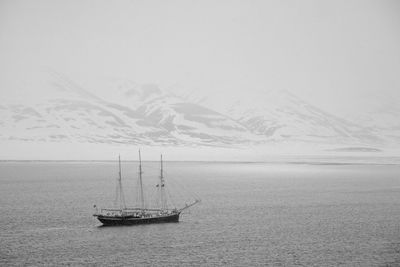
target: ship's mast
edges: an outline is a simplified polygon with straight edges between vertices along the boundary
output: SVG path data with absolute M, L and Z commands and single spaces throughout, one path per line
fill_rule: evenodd
M 119 202 L 120 208 L 121 210 L 126 208 L 126 205 L 124 196 L 122 186 L 122 180 L 121 165 L 120 154 L 118 159 L 119 163 L 119 173 L 118 182 L 117 197 L 117 201 L 119 197 Z
M 160 194 L 160 208 L 163 210 L 165 210 L 167 207 L 165 191 L 165 182 L 163 174 L 163 162 L 162 155 L 161 153 L 160 164 L 160 182 L 159 186 Z
M 143 171 L 142 173 L 141 158 L 141 154 L 139 149 L 139 176 L 140 192 L 140 206 L 143 211 L 145 209 L 144 196 L 143 188 L 142 175 Z

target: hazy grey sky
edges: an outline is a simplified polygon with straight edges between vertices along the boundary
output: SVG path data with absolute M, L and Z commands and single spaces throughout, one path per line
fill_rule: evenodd
M 3 94 L 12 88 L 13 82 L 23 79 L 35 69 L 50 68 L 62 72 L 83 83 L 90 77 L 102 76 L 127 78 L 139 82 L 153 82 L 168 85 L 176 83 L 209 91 L 244 93 L 249 90 L 286 89 L 311 101 L 319 103 L 328 110 L 337 110 L 352 106 L 361 99 L 380 94 L 398 97 L 400 92 L 400 1 L 188 1 L 31 1 L 1 0 L 0 5 L 0 89 Z

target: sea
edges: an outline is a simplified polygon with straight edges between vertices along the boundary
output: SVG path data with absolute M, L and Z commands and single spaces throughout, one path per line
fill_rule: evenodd
M 400 165 L 396 162 L 365 162 L 357 160 L 335 161 L 316 161 L 303 159 L 292 161 L 254 162 L 165 162 L 164 167 L 169 206 L 178 208 L 195 199 L 202 199 L 200 203 L 183 213 L 179 223 L 172 223 L 128 226 L 104 227 L 93 215 L 97 209 L 118 206 L 115 199 L 119 163 L 112 161 L 99 162 L 93 161 L 0 161 L 0 266 L 241 266 L 400 266 Z M 137 206 L 138 163 L 133 161 L 122 161 L 122 181 L 126 206 Z M 146 206 L 157 205 L 157 184 L 159 173 L 159 162 L 143 162 L 146 197 Z

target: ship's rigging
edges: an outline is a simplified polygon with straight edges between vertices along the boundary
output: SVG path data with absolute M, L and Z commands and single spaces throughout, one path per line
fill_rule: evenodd
M 164 173 L 163 159 L 161 154 L 160 161 L 159 178 L 156 185 L 157 197 L 157 202 L 156 207 L 149 207 L 145 197 L 141 154 L 139 149 L 138 183 L 137 198 L 138 206 L 131 208 L 126 206 L 125 196 L 123 189 L 122 181 L 121 160 L 119 155 L 118 162 L 118 175 L 116 193 L 116 208 L 108 209 L 100 209 L 100 212 L 96 207 L 96 213 L 93 215 L 98 218 L 103 224 L 108 225 L 131 224 L 147 223 L 166 222 L 175 222 L 179 221 L 179 216 L 183 211 L 200 202 L 199 197 L 190 203 L 186 203 L 183 207 L 179 208 L 175 207 L 169 209 L 169 203 L 168 199 L 170 199 L 171 204 L 174 204 L 169 194 L 166 189 L 166 183 Z

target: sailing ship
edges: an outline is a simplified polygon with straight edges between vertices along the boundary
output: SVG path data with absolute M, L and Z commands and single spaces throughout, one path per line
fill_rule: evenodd
M 118 157 L 119 167 L 119 171 L 117 187 L 117 198 L 119 201 L 119 208 L 104 208 L 99 210 L 95 204 L 96 212 L 92 215 L 95 217 L 104 225 L 108 226 L 117 225 L 126 225 L 145 224 L 156 223 L 179 222 L 179 218 L 182 212 L 187 209 L 200 202 L 200 199 L 196 199 L 192 202 L 180 208 L 168 208 L 167 203 L 166 186 L 163 168 L 163 162 L 161 154 L 159 183 L 156 185 L 159 196 L 159 207 L 155 208 L 147 208 L 145 205 L 144 192 L 142 174 L 143 174 L 140 150 L 139 151 L 139 161 L 138 180 L 139 188 L 138 192 L 139 206 L 130 208 L 126 206 L 122 186 L 121 160 Z

